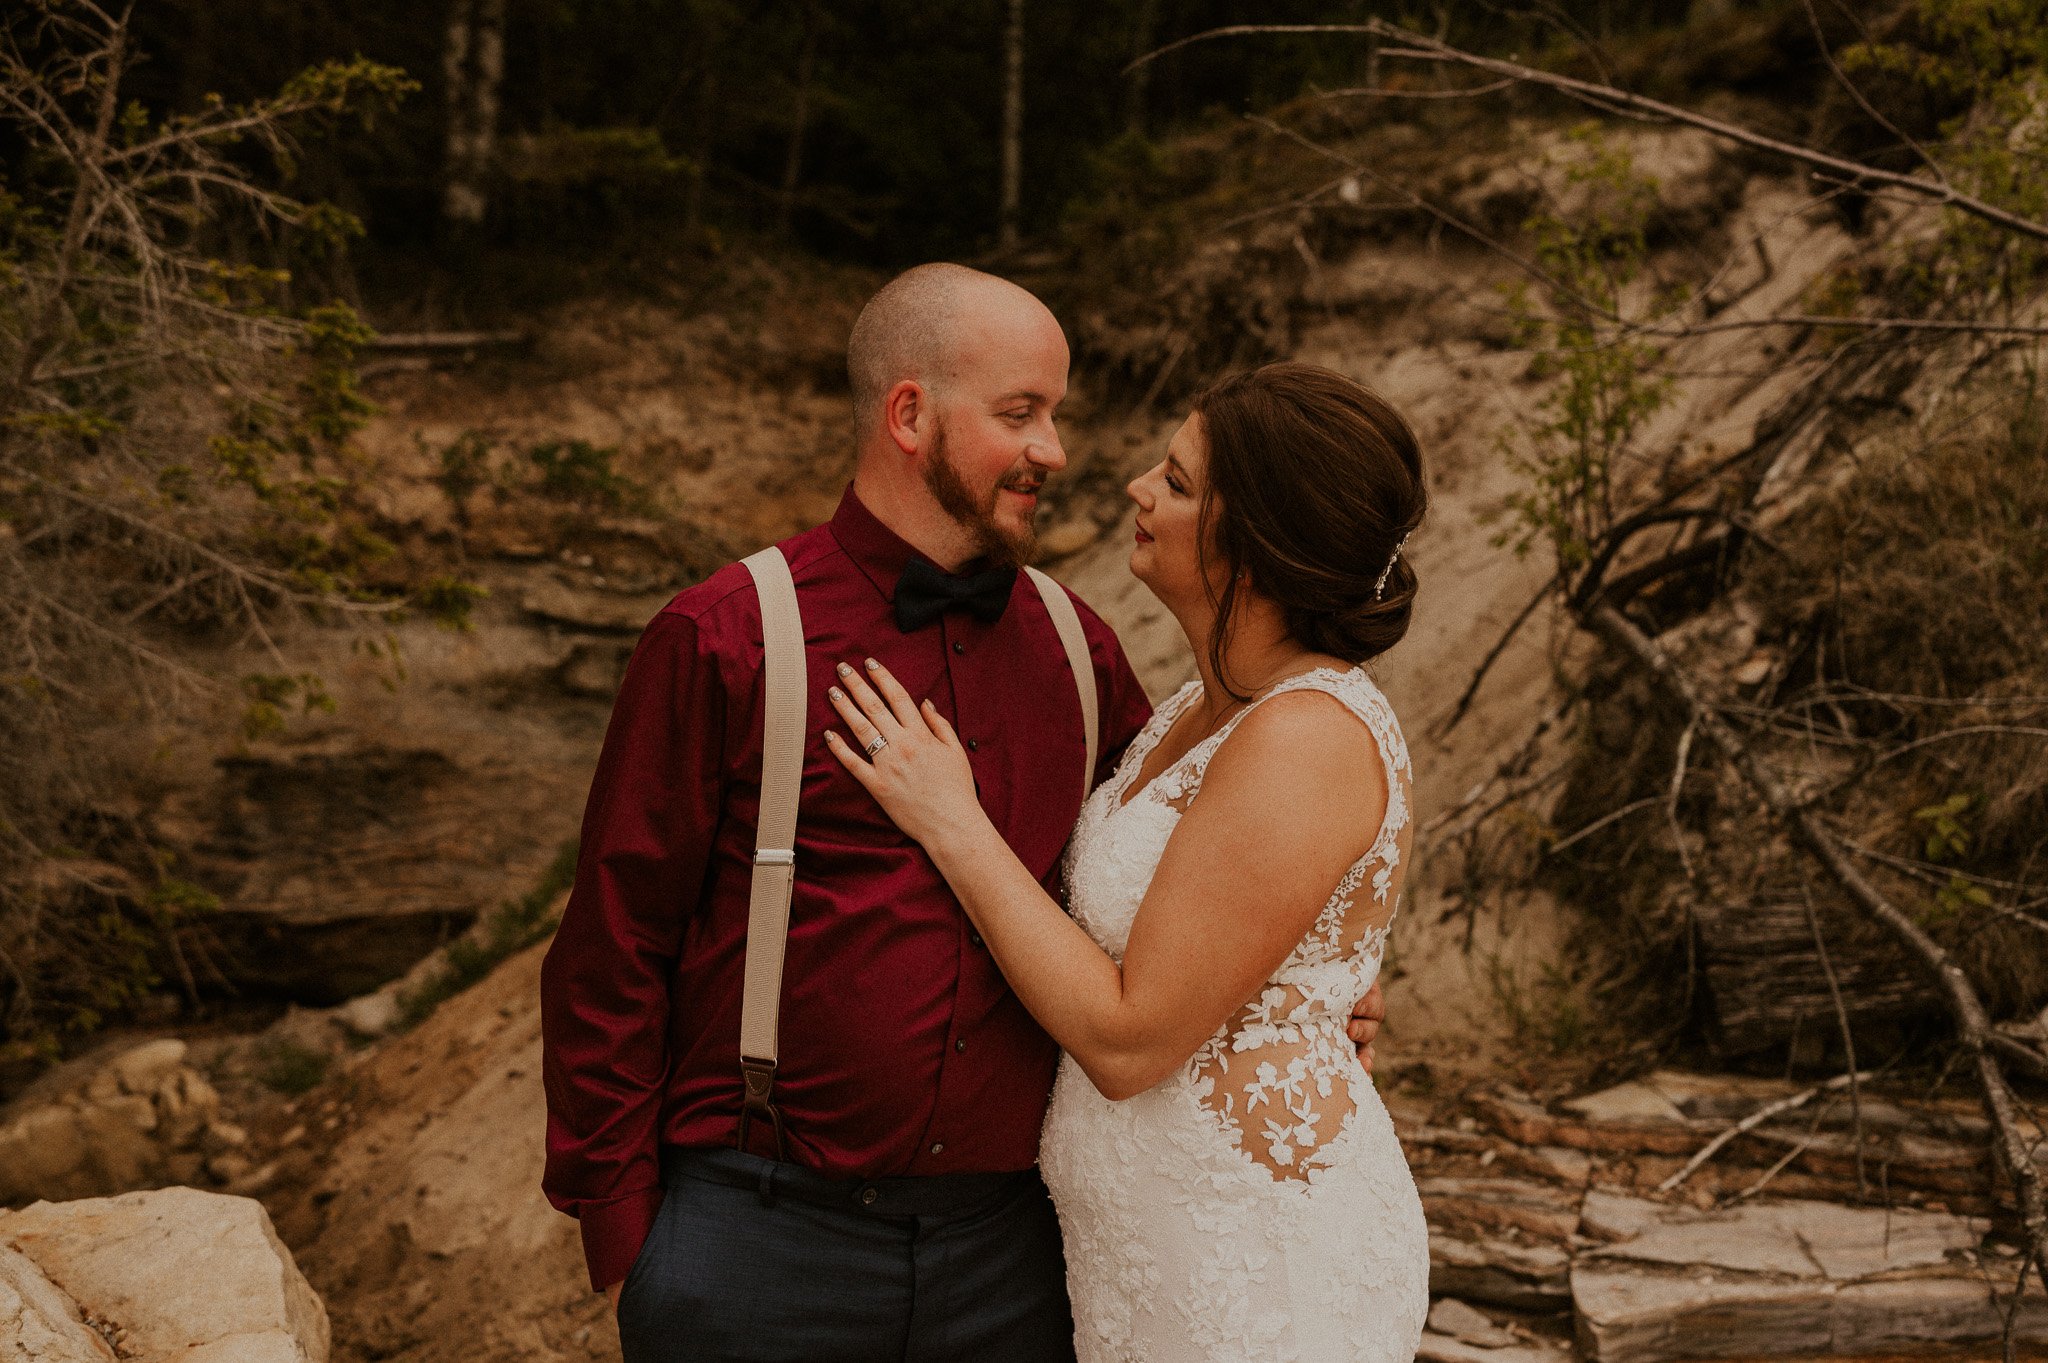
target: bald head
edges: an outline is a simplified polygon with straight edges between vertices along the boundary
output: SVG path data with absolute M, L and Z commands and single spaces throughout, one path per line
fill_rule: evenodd
M 956 378 L 968 351 L 993 333 L 1058 325 L 1047 308 L 1029 291 L 995 276 L 957 264 L 937 263 L 916 266 L 890 281 L 869 300 L 855 322 L 847 349 L 856 428 L 864 433 L 876 424 L 889 390 L 907 379 L 929 389 L 940 389 Z

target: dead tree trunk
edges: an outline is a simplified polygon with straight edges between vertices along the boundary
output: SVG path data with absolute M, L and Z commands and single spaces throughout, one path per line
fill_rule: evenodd
M 447 127 L 442 218 L 451 227 L 462 232 L 483 223 L 488 207 L 488 178 L 494 151 L 500 90 L 503 79 L 505 0 L 451 0 L 444 50 L 444 74 L 447 97 Z
M 1125 96 L 1126 100 L 1124 124 L 1127 132 L 1142 136 L 1146 133 L 1151 63 L 1140 63 L 1126 77 Z M 1134 61 L 1143 57 L 1152 47 L 1157 29 L 1159 0 L 1140 0 L 1133 26 L 1132 57 Z
M 802 9 L 802 31 L 795 78 L 795 94 L 777 209 L 777 233 L 785 238 L 790 234 L 796 195 L 801 176 L 804 142 L 807 131 L 809 105 L 814 75 L 819 16 L 817 0 L 805 0 Z
M 1021 195 L 1024 35 L 1024 0 L 1008 0 L 1008 21 L 1005 39 L 1005 79 L 1002 121 L 999 238 L 1002 249 L 1013 249 L 1018 242 Z

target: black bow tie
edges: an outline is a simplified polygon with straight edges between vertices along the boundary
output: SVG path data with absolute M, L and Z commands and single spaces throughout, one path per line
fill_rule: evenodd
M 908 633 L 937 620 L 947 609 L 965 609 L 982 623 L 994 623 L 1004 612 L 1013 589 L 1017 571 L 1014 567 L 995 568 L 965 576 L 950 575 L 923 558 L 913 558 L 906 566 L 895 589 L 894 607 L 899 630 Z

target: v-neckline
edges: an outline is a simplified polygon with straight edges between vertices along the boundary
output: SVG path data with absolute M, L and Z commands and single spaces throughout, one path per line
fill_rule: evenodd
M 1139 779 L 1151 752 L 1156 750 L 1193 702 L 1193 696 L 1203 693 L 1198 679 L 1188 684 L 1194 688 L 1188 700 L 1183 701 L 1168 720 L 1154 744 L 1141 755 L 1129 785 L 1117 792 L 1113 813 L 1121 812 L 1129 807 L 1148 789 L 1190 756 L 1214 734 L 1206 735 L 1145 780 Z

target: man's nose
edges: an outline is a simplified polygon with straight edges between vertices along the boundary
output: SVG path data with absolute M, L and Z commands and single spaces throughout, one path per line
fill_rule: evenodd
M 1033 463 L 1055 473 L 1064 469 L 1068 460 L 1056 431 L 1042 441 L 1034 442 L 1028 449 L 1027 456 Z

